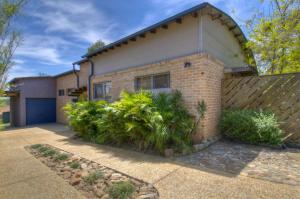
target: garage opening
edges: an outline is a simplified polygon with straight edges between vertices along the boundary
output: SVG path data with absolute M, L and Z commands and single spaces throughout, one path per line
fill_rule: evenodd
M 56 122 L 56 99 L 54 98 L 26 98 L 26 125 L 40 124 L 47 123 L 52 123 Z

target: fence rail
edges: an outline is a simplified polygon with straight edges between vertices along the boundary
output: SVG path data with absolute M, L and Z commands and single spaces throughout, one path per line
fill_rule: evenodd
M 222 85 L 222 108 L 250 108 L 266 110 L 270 110 L 276 114 L 280 121 L 282 129 L 284 130 L 288 138 L 287 140 L 291 142 L 300 142 L 300 73 L 295 73 L 291 74 L 274 75 L 264 76 L 233 77 L 224 79 Z

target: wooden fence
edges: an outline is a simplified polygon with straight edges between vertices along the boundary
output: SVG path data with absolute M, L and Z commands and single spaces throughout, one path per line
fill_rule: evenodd
M 233 77 L 224 79 L 222 85 L 222 108 L 250 108 L 266 110 L 270 110 L 274 112 L 280 120 L 282 129 L 285 131 L 287 137 L 287 141 L 300 143 L 300 73 L 296 73 L 292 74 L 277 75 L 261 76 Z

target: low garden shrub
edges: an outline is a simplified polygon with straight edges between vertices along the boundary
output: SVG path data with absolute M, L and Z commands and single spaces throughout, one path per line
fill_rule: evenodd
M 78 134 L 84 138 L 89 139 L 96 136 L 95 134 L 97 131 L 97 127 L 95 121 L 102 116 L 104 112 L 104 108 L 107 103 L 108 102 L 102 101 L 95 102 L 91 101 L 81 101 L 77 103 L 68 103 L 64 108 L 68 115 L 70 125 Z
M 43 146 L 41 145 L 43 144 L 33 144 L 35 145 L 31 145 L 32 150 L 33 149 L 37 149 Z
M 74 169 L 78 169 L 82 167 L 81 166 L 79 162 L 71 162 L 69 165 L 70 167 Z
M 140 150 L 146 150 L 150 149 L 162 152 L 167 148 L 172 148 L 179 152 L 191 150 L 192 146 L 191 136 L 194 132 L 195 124 L 194 118 L 190 115 L 184 106 L 182 97 L 180 92 L 176 91 L 169 93 L 152 94 L 151 92 L 142 91 L 135 93 L 131 93 L 123 91 L 120 96 L 120 100 L 114 102 L 110 104 L 102 101 L 94 102 L 78 102 L 74 104 L 68 104 L 65 109 L 69 118 L 70 126 L 84 138 L 88 139 L 100 144 L 106 143 L 119 145 L 124 144 L 134 144 Z
M 57 151 L 56 151 L 52 149 L 47 149 L 46 151 L 42 152 L 42 154 L 44 157 L 53 156 L 57 154 Z
M 97 170 L 97 171 L 94 172 L 89 174 L 89 175 L 83 178 L 83 180 L 87 183 L 91 185 L 95 183 L 99 178 L 103 178 L 104 176 L 103 172 Z
M 223 111 L 220 125 L 222 133 L 228 138 L 241 141 L 252 144 L 265 144 L 269 145 L 276 146 L 282 145 L 283 141 L 283 133 L 279 126 L 278 121 L 274 113 L 268 112 L 264 112 L 260 111 L 250 110 L 230 109 L 232 110 L 227 110 Z
M 135 190 L 135 188 L 133 184 L 129 182 L 125 181 L 126 182 L 118 182 L 114 184 L 110 187 L 108 189 L 109 196 L 114 199 L 125 199 L 130 198 L 133 193 Z
M 56 155 L 54 159 L 56 160 L 54 161 L 63 161 L 69 158 L 69 155 L 65 153 L 60 153 Z

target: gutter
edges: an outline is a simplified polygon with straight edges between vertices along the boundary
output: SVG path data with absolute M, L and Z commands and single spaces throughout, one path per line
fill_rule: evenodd
M 94 62 L 89 58 L 87 58 L 87 60 L 90 64 L 91 68 L 89 77 L 88 78 L 88 100 L 91 101 L 91 80 L 94 74 Z

